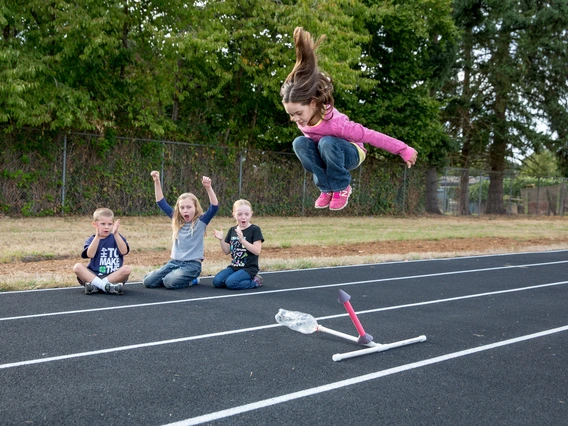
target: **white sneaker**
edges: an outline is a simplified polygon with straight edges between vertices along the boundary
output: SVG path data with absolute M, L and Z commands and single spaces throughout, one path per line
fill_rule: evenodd
M 115 283 L 117 284 L 111 283 L 107 283 L 105 287 L 105 292 L 111 294 L 115 294 L 122 295 L 124 290 L 124 286 L 123 283 Z

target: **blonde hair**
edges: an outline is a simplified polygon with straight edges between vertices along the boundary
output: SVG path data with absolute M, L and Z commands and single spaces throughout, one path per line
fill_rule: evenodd
M 114 220 L 114 214 L 112 210 L 108 208 L 97 208 L 93 214 L 93 221 L 95 222 L 99 221 L 101 217 L 109 217 Z
M 334 89 L 332 79 L 321 71 L 318 66 L 317 60 L 316 51 L 326 38 L 323 34 L 315 41 L 309 32 L 305 31 L 302 27 L 296 27 L 294 31 L 294 41 L 296 49 L 296 62 L 294 68 L 287 77 L 281 88 L 280 93 L 283 103 L 299 103 L 302 105 L 307 105 L 314 101 L 323 118 L 328 110 L 332 110 L 334 106 L 334 99 L 332 95 Z
M 239 206 L 245 205 L 251 208 L 252 211 L 252 206 L 250 202 L 248 200 L 242 199 L 238 199 L 240 200 L 235 201 L 233 205 L 233 210 L 231 211 L 235 212 Z
M 191 193 L 182 193 L 178 198 L 174 207 L 172 219 L 172 238 L 174 242 L 178 238 L 179 230 L 184 226 L 185 222 L 183 217 L 180 212 L 180 202 L 185 200 L 189 198 L 194 202 L 195 210 L 195 214 L 191 222 L 192 229 L 194 228 L 196 223 L 203 214 L 203 210 L 201 206 L 199 201 L 195 195 Z

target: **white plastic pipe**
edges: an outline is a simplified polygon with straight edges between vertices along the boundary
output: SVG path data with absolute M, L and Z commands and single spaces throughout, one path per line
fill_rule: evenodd
M 358 343 L 358 337 L 353 336 L 334 330 L 328 328 L 320 325 L 318 323 L 317 330 L 319 331 L 334 335 L 353 342 Z M 370 342 L 370 343 L 363 345 L 371 348 L 377 346 L 375 342 Z
M 367 349 L 363 349 L 346 353 L 338 354 L 334 354 L 332 357 L 333 361 L 339 361 L 350 358 L 364 355 L 372 353 L 386 351 L 386 350 L 415 343 L 424 342 L 427 338 L 423 335 L 414 338 L 405 340 L 391 343 L 387 344 L 375 344 L 376 346 Z

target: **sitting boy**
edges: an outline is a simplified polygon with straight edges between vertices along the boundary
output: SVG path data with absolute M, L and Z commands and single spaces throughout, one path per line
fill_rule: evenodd
M 91 294 L 101 291 L 106 293 L 123 295 L 124 288 L 123 283 L 127 281 L 131 271 L 130 267 L 123 265 L 123 256 L 129 253 L 129 246 L 125 237 L 118 233 L 120 219 L 114 220 L 114 213 L 109 208 L 99 208 L 93 214 L 95 233 L 86 240 L 81 257 L 90 260 L 88 267 L 80 263 L 75 264 L 73 270 L 80 284 L 85 287 L 85 294 Z

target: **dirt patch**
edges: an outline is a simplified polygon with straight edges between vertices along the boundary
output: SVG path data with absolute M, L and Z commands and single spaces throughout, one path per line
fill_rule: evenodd
M 493 253 L 519 251 L 534 246 L 542 251 L 550 247 L 568 244 L 568 238 L 519 240 L 506 238 L 471 238 L 467 239 L 448 239 L 435 241 L 429 240 L 399 241 L 390 241 L 341 245 L 328 247 L 324 246 L 299 246 L 287 248 L 281 248 L 263 247 L 261 258 L 280 259 L 296 259 L 304 257 L 331 257 L 380 255 L 418 253 L 485 253 L 489 252 Z M 19 271 L 39 274 L 51 272 L 71 271 L 74 264 L 82 260 L 78 258 L 54 259 L 35 259 L 27 258 L 25 262 L 0 264 L 0 274 L 10 274 L 15 268 Z M 162 265 L 169 259 L 170 250 L 154 252 L 132 253 L 128 256 L 128 264 L 132 266 Z M 229 259 L 219 251 L 206 252 L 206 259 L 212 261 Z

